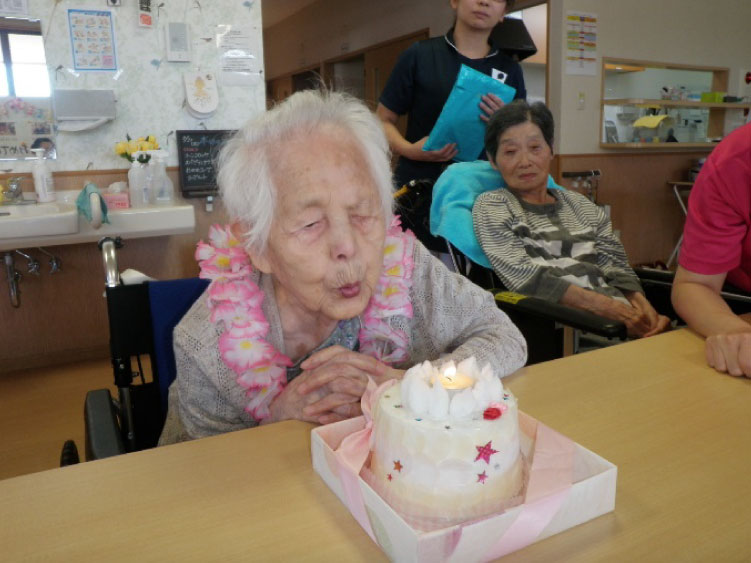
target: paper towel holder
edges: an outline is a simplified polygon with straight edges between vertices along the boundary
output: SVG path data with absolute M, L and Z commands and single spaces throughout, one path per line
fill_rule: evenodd
M 115 106 L 116 100 L 114 91 L 106 89 L 54 89 L 54 110 L 58 131 L 74 132 L 90 130 L 100 126 L 116 117 L 116 110 Z

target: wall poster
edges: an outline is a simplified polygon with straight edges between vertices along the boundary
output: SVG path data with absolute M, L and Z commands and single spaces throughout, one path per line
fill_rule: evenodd
M 117 71 L 117 61 L 114 36 L 113 15 L 110 10 L 94 10 L 68 9 L 68 22 L 72 51 L 74 69 L 80 71 Z
M 566 18 L 566 74 L 595 76 L 597 72 L 597 61 L 596 57 L 597 45 L 597 14 L 569 11 Z

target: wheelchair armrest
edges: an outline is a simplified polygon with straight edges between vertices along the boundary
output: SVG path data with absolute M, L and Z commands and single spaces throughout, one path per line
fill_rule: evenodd
M 539 298 L 526 296 L 512 291 L 493 291 L 497 305 L 503 310 L 527 314 L 557 322 L 570 327 L 586 331 L 604 337 L 625 339 L 627 335 L 627 329 L 624 323 L 606 318 L 589 312 L 544 300 Z
M 110 391 L 106 389 L 88 391 L 85 401 L 85 453 L 87 461 L 105 458 L 125 453 L 125 447 L 120 432 L 117 414 L 113 405 Z
M 674 279 L 675 271 L 661 270 L 653 268 L 639 267 L 632 268 L 642 283 L 649 282 L 661 285 L 668 285 L 672 286 Z

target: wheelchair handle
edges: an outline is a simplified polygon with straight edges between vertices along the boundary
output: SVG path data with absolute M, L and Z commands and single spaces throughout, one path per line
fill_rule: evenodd
M 119 236 L 115 240 L 110 237 L 104 237 L 99 241 L 98 245 L 103 255 L 104 267 L 107 287 L 115 287 L 120 285 L 120 278 L 117 261 L 116 253 L 116 249 L 122 247 L 122 242 Z

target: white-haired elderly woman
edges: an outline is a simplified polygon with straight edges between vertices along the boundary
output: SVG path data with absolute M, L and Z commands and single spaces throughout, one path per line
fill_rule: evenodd
M 488 363 L 500 378 L 524 365 L 527 346 L 519 331 L 495 305 L 492 295 L 449 271 L 408 232 L 403 232 L 392 213 L 392 186 L 388 144 L 377 119 L 362 102 L 343 94 L 304 90 L 248 123 L 228 141 L 220 156 L 218 182 L 233 227 L 211 229 L 210 244 L 199 244 L 197 253 L 203 276 L 214 280 L 174 330 L 177 378 L 170 388 L 168 416 L 160 443 L 197 438 L 288 419 L 327 423 L 360 414 L 360 400 L 370 377 L 377 382 L 400 377 L 412 364 L 445 356 L 457 362 L 474 355 L 481 365 Z

